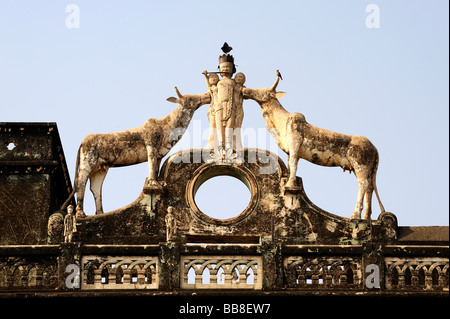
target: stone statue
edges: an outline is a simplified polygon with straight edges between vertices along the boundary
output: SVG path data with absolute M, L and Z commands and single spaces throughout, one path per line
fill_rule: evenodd
M 68 243 L 72 242 L 73 233 L 77 231 L 76 224 L 76 217 L 73 213 L 73 205 L 69 205 L 67 208 L 67 213 L 64 219 L 64 243 Z
M 149 193 L 162 193 L 162 187 L 157 181 L 157 176 L 161 160 L 179 140 L 187 128 L 195 111 L 202 105 L 210 103 L 210 98 L 208 94 L 190 95 L 182 95 L 175 86 L 178 98 L 171 97 L 166 100 L 178 104 L 174 111 L 165 117 L 160 119 L 149 118 L 143 126 L 120 132 L 88 135 L 82 142 L 78 152 L 74 190 L 69 198 L 62 206 L 64 208 L 75 193 L 77 193 L 77 217 L 84 217 L 83 204 L 85 189 L 88 179 L 90 179 L 90 188 L 94 196 L 96 205 L 96 214 L 103 213 L 101 193 L 102 185 L 109 168 L 136 164 L 148 161 L 149 169 L 148 177 L 144 192 Z
M 171 242 L 174 240 L 174 236 L 177 230 L 177 222 L 173 214 L 172 213 L 175 207 L 169 206 L 167 210 L 167 214 L 165 218 L 166 226 L 166 234 L 167 242 Z
M 241 138 L 241 129 L 243 121 L 244 116 L 243 105 L 244 98 L 243 97 L 243 89 L 245 88 L 244 84 L 246 80 L 246 76 L 241 72 L 240 72 L 235 75 L 235 80 L 236 84 L 234 90 L 235 112 L 234 127 L 234 132 L 233 136 L 234 138 L 233 142 L 235 146 L 236 150 L 243 149 Z
M 243 101 L 242 90 L 245 79 L 244 73 L 238 73 L 233 80 L 232 75 L 236 72 L 236 68 L 234 64 L 234 57 L 228 53 L 232 49 L 225 44 L 223 48 L 224 55 L 219 57 L 219 67 L 222 78 L 220 81 L 216 72 L 211 72 L 203 71 L 206 81 L 211 100 L 208 116 L 210 124 L 210 135 L 206 149 L 214 149 L 215 159 L 219 160 L 221 159 L 231 163 L 233 157 L 233 151 L 242 149 L 241 135 L 240 132 L 243 119 Z
M 281 149 L 288 154 L 290 175 L 285 187 L 287 189 L 295 187 L 297 166 L 300 158 L 322 166 L 339 166 L 356 174 L 359 186 L 356 206 L 351 218 L 360 220 L 363 207 L 363 199 L 365 203 L 365 212 L 364 219 L 370 219 L 372 195 L 375 190 L 382 214 L 385 211 L 378 194 L 376 183 L 376 175 L 379 159 L 378 151 L 368 139 L 362 136 L 352 136 L 334 132 L 314 126 L 308 123 L 303 115 L 299 113 L 290 113 L 283 108 L 278 99 L 287 93 L 275 91 L 281 77 L 278 77 L 273 87 L 265 89 L 255 89 L 243 88 L 243 98 L 255 100 L 260 106 L 268 129 Z
M 61 243 L 63 238 L 64 219 L 63 215 L 59 212 L 56 212 L 51 215 L 50 216 L 48 222 L 48 243 L 50 244 Z
M 208 77 L 208 73 L 206 70 L 201 73 L 205 75 L 207 85 L 211 100 L 210 105 L 208 109 L 208 119 L 210 127 L 209 137 L 208 142 L 205 148 L 211 150 L 218 149 L 215 147 L 216 133 L 215 107 L 214 98 L 217 94 L 217 84 L 219 81 L 219 76 L 215 73 L 211 73 Z

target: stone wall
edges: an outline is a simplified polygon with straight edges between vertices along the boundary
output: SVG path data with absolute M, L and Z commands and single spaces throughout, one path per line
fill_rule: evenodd
M 56 123 L 0 123 L 0 245 L 15 244 L 47 244 L 47 225 L 49 216 L 59 209 L 72 190 L 72 187 Z

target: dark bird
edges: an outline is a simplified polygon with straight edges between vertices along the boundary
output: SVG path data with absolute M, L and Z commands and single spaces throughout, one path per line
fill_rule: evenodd
M 278 69 L 276 72 L 278 77 L 282 80 L 283 80 L 283 79 L 280 72 L 279 71 Z
M 231 47 L 225 42 L 222 48 L 221 47 L 222 51 L 226 54 L 229 53 L 232 49 L 232 47 Z

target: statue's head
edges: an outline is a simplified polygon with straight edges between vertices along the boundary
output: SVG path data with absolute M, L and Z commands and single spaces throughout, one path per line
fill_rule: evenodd
M 234 63 L 230 62 L 223 62 L 219 64 L 219 67 L 221 74 L 222 77 L 231 77 L 233 73 L 234 74 L 236 70 L 235 69 Z
M 64 221 L 63 212 L 61 211 L 53 214 L 49 217 L 48 224 L 48 235 L 51 242 L 57 242 L 62 239 L 61 238 L 63 235 Z
M 218 83 L 219 79 L 218 75 L 216 73 L 212 73 L 211 75 L 210 73 L 208 80 L 210 85 L 216 85 Z
M 243 85 L 245 83 L 246 79 L 245 75 L 241 72 L 240 72 L 235 75 L 235 82 L 240 85 Z
M 67 208 L 67 212 L 68 214 L 72 214 L 74 209 L 74 206 L 73 205 L 69 205 Z
M 227 43 L 224 43 L 224 45 L 221 50 L 225 53 L 223 55 L 219 56 L 219 68 L 222 76 L 231 77 L 235 72 L 236 74 L 236 68 L 234 62 L 234 57 L 230 54 L 229 53 L 232 49 L 233 48 L 229 47 Z

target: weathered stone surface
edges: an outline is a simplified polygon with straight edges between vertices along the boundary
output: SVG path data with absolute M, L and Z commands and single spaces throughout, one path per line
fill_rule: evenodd
M 398 244 L 406 244 L 425 245 L 431 242 L 444 245 L 449 243 L 449 230 L 448 226 L 404 226 L 398 228 Z
M 395 241 L 397 226 L 395 216 L 389 219 L 393 224 L 390 228 L 381 225 L 382 221 L 351 220 L 327 212 L 314 205 L 308 198 L 302 187 L 301 178 L 297 180 L 298 189 L 286 191 L 284 187 L 289 174 L 285 165 L 276 155 L 257 149 L 245 149 L 242 163 L 205 163 L 204 159 L 205 153 L 201 149 L 180 152 L 168 158 L 162 167 L 158 180 L 163 187 L 162 194 L 148 194 L 142 193 L 136 201 L 124 208 L 104 214 L 79 219 L 78 235 L 80 240 L 85 243 L 131 244 L 136 243 L 157 244 L 166 240 L 166 217 L 168 208 L 173 207 L 172 214 L 177 223 L 176 233 L 172 235 L 174 241 L 184 243 L 190 240 L 198 242 L 201 237 L 204 242 L 214 243 L 221 242 L 239 242 L 270 241 L 287 244 L 316 244 L 359 245 L 368 242 L 376 236 L 378 241 L 388 243 Z M 225 220 L 215 219 L 203 213 L 195 203 L 195 193 L 202 183 L 217 175 L 228 175 L 239 179 L 247 185 L 251 193 L 251 200 L 247 208 L 236 217 Z
M 51 214 L 55 212 L 70 194 L 72 188 L 56 124 L 52 123 L 0 123 L 0 245 L 13 244 L 43 244 L 47 242 L 48 219 Z

